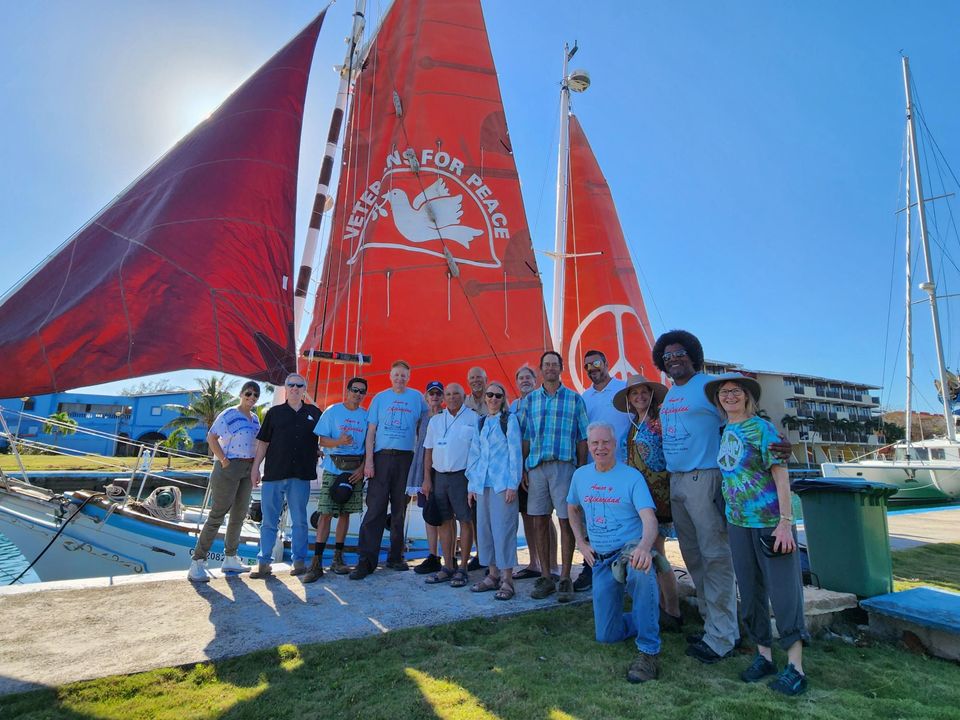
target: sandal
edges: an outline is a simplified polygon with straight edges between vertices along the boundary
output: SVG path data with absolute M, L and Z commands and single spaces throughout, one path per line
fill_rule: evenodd
M 454 571 L 450 569 L 443 567 L 436 574 L 425 579 L 425 584 L 440 584 L 450 582 L 456 576 L 458 571 Z
M 524 568 L 524 569 L 520 571 L 513 574 L 513 580 L 521 580 L 537 578 L 541 576 L 540 572 L 528 568 Z
M 514 586 L 510 583 L 502 582 L 499 589 L 494 595 L 495 599 L 504 601 L 512 599 L 515 594 Z
M 480 593 L 497 590 L 500 584 L 500 576 L 495 577 L 488 575 L 481 581 L 474 584 L 470 587 L 470 591 L 476 593 Z
M 456 588 L 465 587 L 469 579 L 467 572 L 461 569 L 457 569 L 453 574 L 450 580 L 450 586 Z

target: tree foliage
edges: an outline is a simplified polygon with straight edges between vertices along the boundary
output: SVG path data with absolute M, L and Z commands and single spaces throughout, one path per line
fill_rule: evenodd
M 142 381 L 126 387 L 122 389 L 120 394 L 124 396 L 134 396 L 159 393 L 182 391 L 183 388 L 173 386 L 168 379 L 163 378 L 158 380 L 150 381 Z
M 237 398 L 232 394 L 231 389 L 236 382 L 226 380 L 225 376 L 212 376 L 208 378 L 198 378 L 199 391 L 192 392 L 186 405 L 171 404 L 164 406 L 178 412 L 179 416 L 167 423 L 164 428 L 173 429 L 181 428 L 188 429 L 201 425 L 208 428 L 212 425 L 216 417 L 224 410 L 237 404 Z
M 67 412 L 57 412 L 49 415 L 47 421 L 44 422 L 42 428 L 43 433 L 53 435 L 55 445 L 61 436 L 66 436 L 74 434 L 78 425 L 77 421 L 69 416 Z

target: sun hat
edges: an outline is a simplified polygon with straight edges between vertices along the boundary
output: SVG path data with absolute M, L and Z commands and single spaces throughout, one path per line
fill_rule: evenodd
M 329 493 L 331 499 L 335 504 L 342 505 L 349 501 L 353 495 L 354 489 L 354 485 L 348 481 L 352 474 L 348 472 L 338 475 L 337 480 L 330 486 Z
M 726 382 L 733 381 L 749 389 L 755 401 L 759 401 L 761 393 L 761 386 L 757 380 L 737 372 L 730 372 L 715 376 L 705 384 L 704 389 L 705 394 L 708 400 L 711 404 L 715 403 L 717 390 Z
M 629 412 L 627 404 L 627 397 L 631 389 L 638 386 L 645 385 L 650 389 L 654 399 L 657 403 L 662 403 L 667 391 L 667 387 L 661 383 L 647 379 L 641 375 L 629 375 L 626 382 L 626 386 L 615 394 L 612 402 L 614 407 L 622 412 Z

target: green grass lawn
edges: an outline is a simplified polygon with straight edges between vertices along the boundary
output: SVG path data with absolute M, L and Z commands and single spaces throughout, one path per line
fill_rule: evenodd
M 495 619 L 479 619 L 438 627 L 398 631 L 376 637 L 300 647 L 290 645 L 226 661 L 95 680 L 0 699 L 0 717 L 27 720 L 51 718 L 236 719 L 359 718 L 405 720 L 409 718 L 553 720 L 617 718 L 772 720 L 787 717 L 860 720 L 866 718 L 957 719 L 960 706 L 960 666 L 880 643 L 848 644 L 838 640 L 816 640 L 804 656 L 812 688 L 802 698 L 780 698 L 762 686 L 745 686 L 736 675 L 751 659 L 745 654 L 708 668 L 685 656 L 683 636 L 664 636 L 661 680 L 636 687 L 625 682 L 624 673 L 635 652 L 631 642 L 602 646 L 593 641 L 590 605 Z M 957 589 L 957 545 L 897 552 L 895 563 L 898 578 L 924 579 L 928 573 Z M 686 631 L 698 629 L 691 614 Z
M 131 471 L 136 467 L 137 457 L 89 456 L 78 457 L 54 455 L 20 455 L 27 472 L 36 471 L 54 471 L 59 470 L 105 472 L 114 472 Z M 201 458 L 196 459 L 174 457 L 172 461 L 172 468 L 179 470 L 204 470 L 208 473 L 212 465 Z M 19 472 L 19 466 L 13 454 L 1 454 L 0 459 L 0 468 L 5 472 Z M 167 458 L 161 456 L 154 460 L 152 468 L 155 472 L 167 468 Z
M 895 590 L 903 590 L 921 585 L 928 585 L 954 591 L 960 593 L 960 544 L 941 543 L 928 545 L 897 552 L 893 554 L 894 579 Z

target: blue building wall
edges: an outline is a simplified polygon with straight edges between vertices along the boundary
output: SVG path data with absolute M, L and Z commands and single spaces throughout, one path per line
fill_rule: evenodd
M 78 423 L 78 428 L 83 428 L 114 436 L 126 437 L 149 445 L 168 436 L 171 430 L 163 427 L 180 414 L 166 405 L 183 405 L 189 402 L 190 392 L 180 391 L 135 396 L 109 395 L 82 393 L 59 393 L 32 397 L 27 401 L 25 413 L 31 417 L 18 417 L 24 402 L 19 398 L 1 399 L 0 404 L 4 417 L 12 433 L 23 438 L 56 445 L 81 452 L 108 455 L 118 454 L 117 443 L 110 437 L 102 437 L 80 432 L 56 438 L 42 432 L 43 420 L 55 412 L 64 411 Z M 205 442 L 207 426 L 199 425 L 187 431 L 195 443 Z M 135 450 L 131 453 L 128 449 L 125 454 L 136 454 Z

